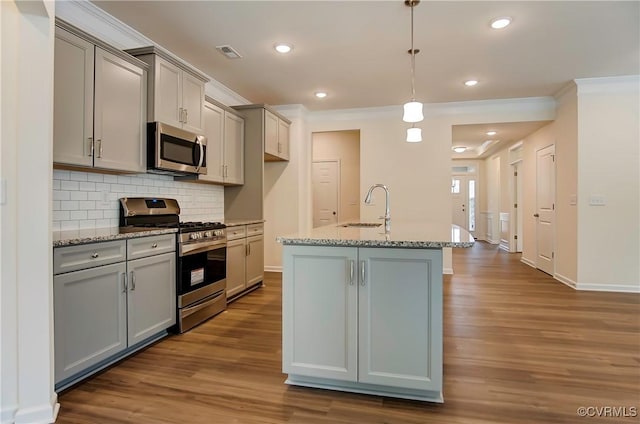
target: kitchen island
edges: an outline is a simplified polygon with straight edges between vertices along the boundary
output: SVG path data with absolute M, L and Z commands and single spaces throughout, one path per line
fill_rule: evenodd
M 385 232 L 383 227 L 334 225 L 317 228 L 296 235 L 277 237 L 283 245 L 283 372 L 288 373 L 287 384 L 436 402 L 443 402 L 442 389 L 442 247 L 471 247 L 475 241 L 468 232 L 455 225 L 416 223 L 394 223 L 390 232 Z

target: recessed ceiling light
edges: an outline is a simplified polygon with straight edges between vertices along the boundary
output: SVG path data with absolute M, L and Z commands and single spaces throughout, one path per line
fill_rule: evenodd
M 465 85 L 470 87 L 473 86 L 474 86 L 479 83 L 478 82 L 477 80 L 468 80 L 464 82 Z
M 293 48 L 293 46 L 289 44 L 283 43 L 279 43 L 274 46 L 274 47 L 277 52 L 284 54 L 289 53 Z
M 492 20 L 490 23 L 491 28 L 496 29 L 502 29 L 506 27 L 511 23 L 512 19 L 509 17 L 500 17 Z
M 463 146 L 455 146 L 454 148 L 453 146 L 453 151 L 457 153 L 464 153 L 462 152 L 466 151 L 467 147 Z
M 315 93 L 315 96 L 318 98 L 323 98 L 327 97 L 327 93 L 323 91 L 319 91 Z
M 490 131 L 486 132 L 486 135 L 491 136 L 493 136 L 497 134 L 497 132 L 495 131 Z

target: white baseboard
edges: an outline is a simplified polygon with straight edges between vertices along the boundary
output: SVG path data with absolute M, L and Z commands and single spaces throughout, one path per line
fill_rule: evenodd
M 486 239 L 487 242 L 491 244 L 495 245 L 499 244 L 499 241 L 490 239 Z
M 528 259 L 523 256 L 521 258 L 521 262 L 531 267 L 536 268 L 535 263 L 532 261 Z
M 454 273 L 453 268 L 443 268 L 443 274 L 448 275 L 453 275 Z
M 557 280 L 566 285 L 574 289 L 578 288 L 577 287 L 577 283 L 569 278 L 563 275 L 556 273 L 555 273 L 553 277 Z
M 9 406 L 3 406 L 3 407 L 0 412 L 0 422 L 3 424 L 13 424 L 15 421 L 15 415 L 18 409 L 17 405 L 11 405 Z
M 53 395 L 51 404 L 45 404 L 33 407 L 22 409 L 18 409 L 15 414 L 14 421 L 12 421 L 16 424 L 49 423 L 54 423 L 58 414 L 60 405 L 57 401 L 57 394 Z
M 508 240 L 501 239 L 499 245 L 499 249 L 503 250 L 507 252 L 510 252 L 510 249 Z
M 640 293 L 640 284 L 636 285 L 622 284 L 592 284 L 578 283 L 575 289 L 582 291 L 597 291 L 610 292 L 633 293 Z
M 264 269 L 265 272 L 271 272 L 282 273 L 282 266 L 265 266 Z

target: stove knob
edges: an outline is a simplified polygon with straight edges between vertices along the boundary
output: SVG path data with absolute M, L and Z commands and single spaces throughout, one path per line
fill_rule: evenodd
M 212 237 L 212 235 L 213 235 L 211 231 L 207 231 L 204 233 L 204 237 Z
M 191 233 L 189 237 L 189 239 L 193 240 L 197 239 L 197 234 L 195 233 Z

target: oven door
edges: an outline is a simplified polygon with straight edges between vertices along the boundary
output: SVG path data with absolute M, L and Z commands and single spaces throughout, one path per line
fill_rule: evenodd
M 178 271 L 177 294 L 184 295 L 204 287 L 226 279 L 226 244 L 220 245 L 219 243 L 216 247 L 206 251 L 183 255 L 178 257 Z

